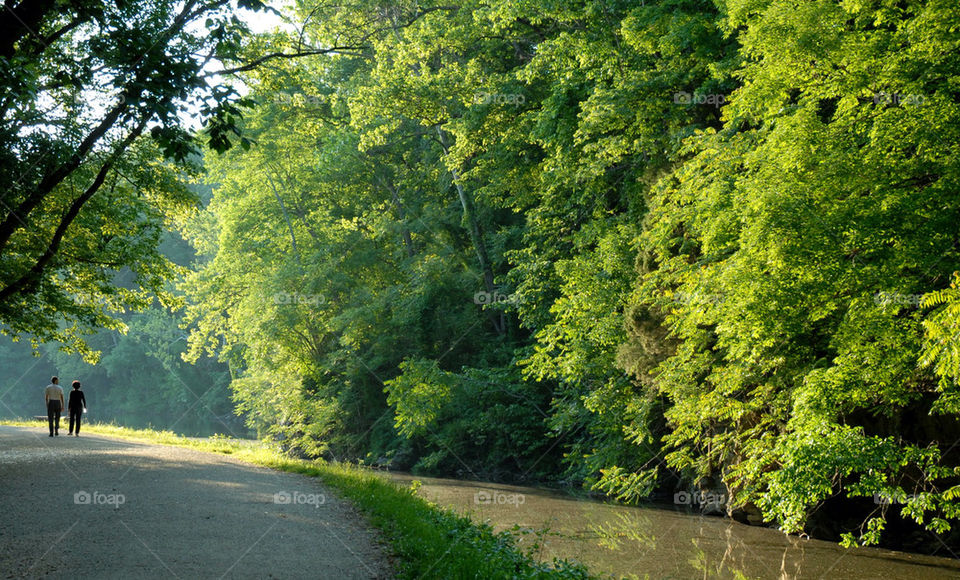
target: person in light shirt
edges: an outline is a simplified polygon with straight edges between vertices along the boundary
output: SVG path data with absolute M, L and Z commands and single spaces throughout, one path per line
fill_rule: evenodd
M 49 432 L 49 437 L 59 436 L 59 430 L 60 416 L 65 407 L 64 394 L 62 389 L 59 385 L 59 378 L 55 376 L 51 378 L 51 382 L 44 390 L 47 409 Z

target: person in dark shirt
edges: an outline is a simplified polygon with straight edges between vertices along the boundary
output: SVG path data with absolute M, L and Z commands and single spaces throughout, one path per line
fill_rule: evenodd
M 69 425 L 70 433 L 78 437 L 80 429 L 81 419 L 83 413 L 86 405 L 84 394 L 80 389 L 81 385 L 80 381 L 75 380 L 72 384 L 73 390 L 70 392 L 68 405 L 69 411 Z

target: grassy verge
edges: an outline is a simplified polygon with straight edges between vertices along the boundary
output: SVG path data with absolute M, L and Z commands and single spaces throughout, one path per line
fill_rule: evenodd
M 127 428 L 106 424 L 84 425 L 84 433 L 102 435 L 157 444 L 171 445 L 230 455 L 240 460 L 275 469 L 317 477 L 364 512 L 372 524 L 380 529 L 396 555 L 396 572 L 400 578 L 590 578 L 585 568 L 562 561 L 547 564 L 538 562 L 531 555 L 536 546 L 528 552 L 518 551 L 513 537 L 507 532 L 494 533 L 491 528 L 428 502 L 409 489 L 400 487 L 368 470 L 349 465 L 289 458 L 259 441 L 244 441 L 220 437 L 188 438 L 166 431 Z M 35 421 L 0 421 L 4 425 L 47 428 Z

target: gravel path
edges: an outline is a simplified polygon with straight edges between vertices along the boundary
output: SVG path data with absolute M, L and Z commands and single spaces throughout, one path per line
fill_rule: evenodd
M 390 578 L 390 567 L 377 538 L 348 503 L 335 497 L 315 479 L 249 465 L 222 455 L 90 435 L 48 438 L 46 428 L 0 427 L 0 578 L 313 578 Z

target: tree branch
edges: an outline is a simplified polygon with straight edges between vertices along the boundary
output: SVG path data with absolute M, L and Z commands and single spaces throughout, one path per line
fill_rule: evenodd
M 27 273 L 0 290 L 0 303 L 4 303 L 13 295 L 34 289 L 49 265 L 58 252 L 62 240 L 67 230 L 79 214 L 82 208 L 97 192 L 103 184 L 114 164 L 121 154 L 143 131 L 150 117 L 148 112 L 141 119 L 137 126 L 125 138 L 101 167 L 90 186 L 77 198 L 73 202 L 61 219 L 48 246 Z
M 223 69 L 206 73 L 201 78 L 207 78 L 220 75 L 227 75 L 252 70 L 271 60 L 280 59 L 291 59 L 309 56 L 338 53 L 342 53 L 347 50 L 360 50 L 364 47 L 350 46 L 336 46 L 323 49 L 315 49 L 291 53 L 279 52 L 270 53 L 262 56 L 248 63 L 232 68 Z

